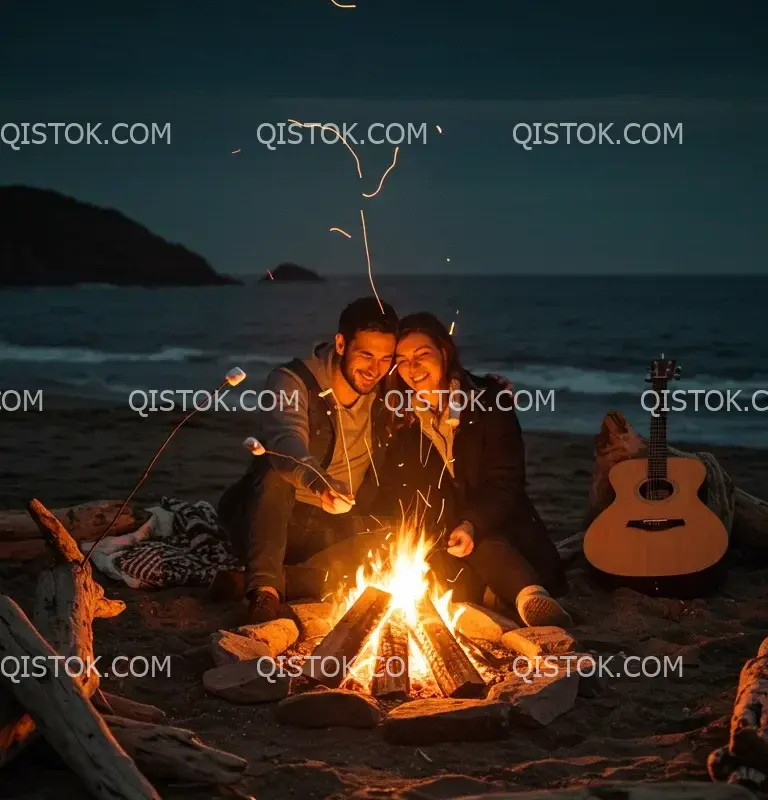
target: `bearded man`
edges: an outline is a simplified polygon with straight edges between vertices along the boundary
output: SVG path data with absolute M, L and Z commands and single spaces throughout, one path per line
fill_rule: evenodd
M 252 624 L 290 615 L 285 605 L 286 598 L 307 592 L 286 586 L 286 567 L 303 564 L 313 556 L 369 527 L 364 510 L 372 504 L 376 488 L 376 469 L 383 459 L 389 442 L 386 426 L 390 417 L 379 386 L 392 367 L 399 319 L 392 308 L 372 297 L 355 300 L 341 312 L 334 341 L 318 345 L 308 359 L 295 359 L 271 372 L 264 387 L 276 398 L 275 411 L 263 412 L 259 439 L 267 450 L 280 455 L 255 455 L 245 475 L 223 494 L 218 507 L 220 521 L 235 550 L 246 564 L 246 595 L 249 601 L 248 622 Z

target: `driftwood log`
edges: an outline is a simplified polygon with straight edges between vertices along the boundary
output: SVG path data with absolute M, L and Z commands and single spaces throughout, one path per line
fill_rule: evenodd
M 476 698 L 483 697 L 487 691 L 485 682 L 445 623 L 429 597 L 423 597 L 418 606 L 419 618 L 411 630 L 428 662 L 439 688 L 446 698 Z
M 33 624 L 13 600 L 0 594 L 0 657 L 22 665 L 19 675 L 11 677 L 6 667 L 0 686 L 0 768 L 36 736 L 41 733 L 66 764 L 81 777 L 93 797 L 113 800 L 159 800 L 159 795 L 146 778 L 229 786 L 241 779 L 248 761 L 205 745 L 190 731 L 156 724 L 167 716 L 160 709 L 101 691 L 94 653 L 92 623 L 94 618 L 116 616 L 126 607 L 122 601 L 105 599 L 103 589 L 93 580 L 91 564 L 82 565 L 83 555 L 74 539 L 53 513 L 35 499 L 27 507 L 53 563 L 41 573 L 38 582 Z
M 330 688 L 338 688 L 347 675 L 354 662 L 389 609 L 392 598 L 391 594 L 369 585 L 352 606 L 319 644 L 307 659 L 301 673 L 314 682 L 322 684 Z
M 30 517 L 26 510 L 0 510 L 0 560 L 13 560 L 22 561 L 35 559 L 46 555 L 46 545 L 36 521 Z M 65 526 L 71 537 L 76 542 L 93 540 L 108 526 L 122 505 L 122 501 L 106 500 L 53 510 L 55 517 Z M 129 506 L 122 513 L 110 531 L 110 535 L 120 535 L 134 531 L 150 517 L 149 512 Z
M 768 554 L 768 503 L 739 489 L 712 454 L 704 452 L 691 453 L 668 447 L 669 457 L 697 458 L 703 462 L 707 470 L 707 506 L 720 518 L 734 543 L 742 545 L 754 552 Z M 582 527 L 585 532 L 589 524 L 614 500 L 614 493 L 608 478 L 610 470 L 615 464 L 630 458 L 642 458 L 647 456 L 647 440 L 636 433 L 624 416 L 618 412 L 611 412 L 605 416 L 599 433 L 595 439 L 595 461 L 588 508 Z M 564 556 L 572 554 L 579 534 L 561 543 L 559 547 Z
M 37 500 L 31 500 L 28 510 L 54 563 L 39 576 L 33 619 L 37 630 L 56 654 L 65 658 L 77 658 L 84 664 L 94 664 L 92 622 L 95 617 L 114 617 L 126 608 L 123 601 L 105 599 L 102 587 L 93 580 L 90 564 L 80 567 L 83 556 L 76 543 L 56 517 Z M 22 709 L 9 692 L 0 694 L 0 767 L 16 756 L 34 733 L 35 725 L 31 715 Z M 96 670 L 81 669 L 77 679 L 86 695 L 90 696 L 98 688 L 99 676 Z
M 224 786 L 240 781 L 248 764 L 246 760 L 230 753 L 206 746 L 192 731 L 114 716 L 107 715 L 102 718 L 117 741 L 146 776 L 161 781 Z
M 410 695 L 409 658 L 409 631 L 402 611 L 398 610 L 393 612 L 381 629 L 373 678 L 371 682 L 371 695 L 376 698 L 407 699 Z
M 90 702 L 84 688 L 89 685 L 88 679 L 81 684 L 70 675 L 56 652 L 41 636 L 17 604 L 8 597 L 0 596 L 0 656 L 19 664 L 30 663 L 29 675 L 12 679 L 4 678 L 4 685 L 28 712 L 43 735 L 69 767 L 78 774 L 94 798 L 130 800 L 161 800 L 159 795 L 120 746 Z M 69 672 L 84 672 L 82 665 L 73 663 Z

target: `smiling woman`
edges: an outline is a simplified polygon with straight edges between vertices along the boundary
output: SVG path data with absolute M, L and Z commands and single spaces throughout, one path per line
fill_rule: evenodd
M 448 330 L 434 315 L 424 312 L 402 318 L 395 355 L 400 392 L 416 392 L 417 402 L 396 413 L 400 420 L 386 466 L 379 511 L 383 514 L 395 515 L 397 506 L 410 508 L 416 496 L 425 502 L 424 519 L 428 529 L 437 534 L 440 521 L 448 533 L 447 548 L 436 553 L 431 566 L 439 580 L 452 584 L 455 600 L 482 602 L 486 588 L 490 588 L 503 604 L 516 611 L 527 625 L 571 625 L 571 618 L 549 594 L 565 593 L 566 580 L 559 556 L 542 521 L 526 493 L 525 456 L 521 430 L 513 409 L 494 401 L 495 395 L 509 389 L 493 376 L 477 377 L 462 368 L 457 349 Z M 454 390 L 487 393 L 485 406 L 467 408 L 452 416 L 451 395 Z

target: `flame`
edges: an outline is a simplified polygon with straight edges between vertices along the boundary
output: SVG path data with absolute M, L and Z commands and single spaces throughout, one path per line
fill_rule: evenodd
M 465 609 L 462 605 L 451 603 L 452 589 L 441 594 L 435 583 L 429 579 L 430 571 L 429 558 L 439 537 L 431 537 L 403 519 L 394 535 L 388 534 L 386 544 L 375 552 L 369 550 L 368 561 L 359 567 L 356 573 L 353 587 L 347 590 L 343 587 L 337 598 L 333 620 L 334 625 L 349 610 L 368 587 L 372 586 L 392 594 L 390 609 L 375 630 L 351 668 L 344 683 L 368 688 L 375 668 L 382 668 L 376 661 L 381 631 L 393 614 L 400 613 L 410 628 L 419 623 L 419 602 L 426 597 L 430 599 L 450 631 L 455 635 L 458 621 Z M 428 663 L 411 634 L 409 638 L 409 672 L 411 680 L 422 684 L 426 690 L 437 688 Z M 478 663 L 465 648 L 468 656 L 481 674 L 488 672 L 485 665 Z

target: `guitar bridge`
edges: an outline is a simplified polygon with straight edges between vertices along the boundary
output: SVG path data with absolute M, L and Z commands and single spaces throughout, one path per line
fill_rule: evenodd
M 626 527 L 639 529 L 649 531 L 666 531 L 677 527 L 681 527 L 685 525 L 684 519 L 679 518 L 674 519 L 653 519 L 631 520 L 627 522 Z

